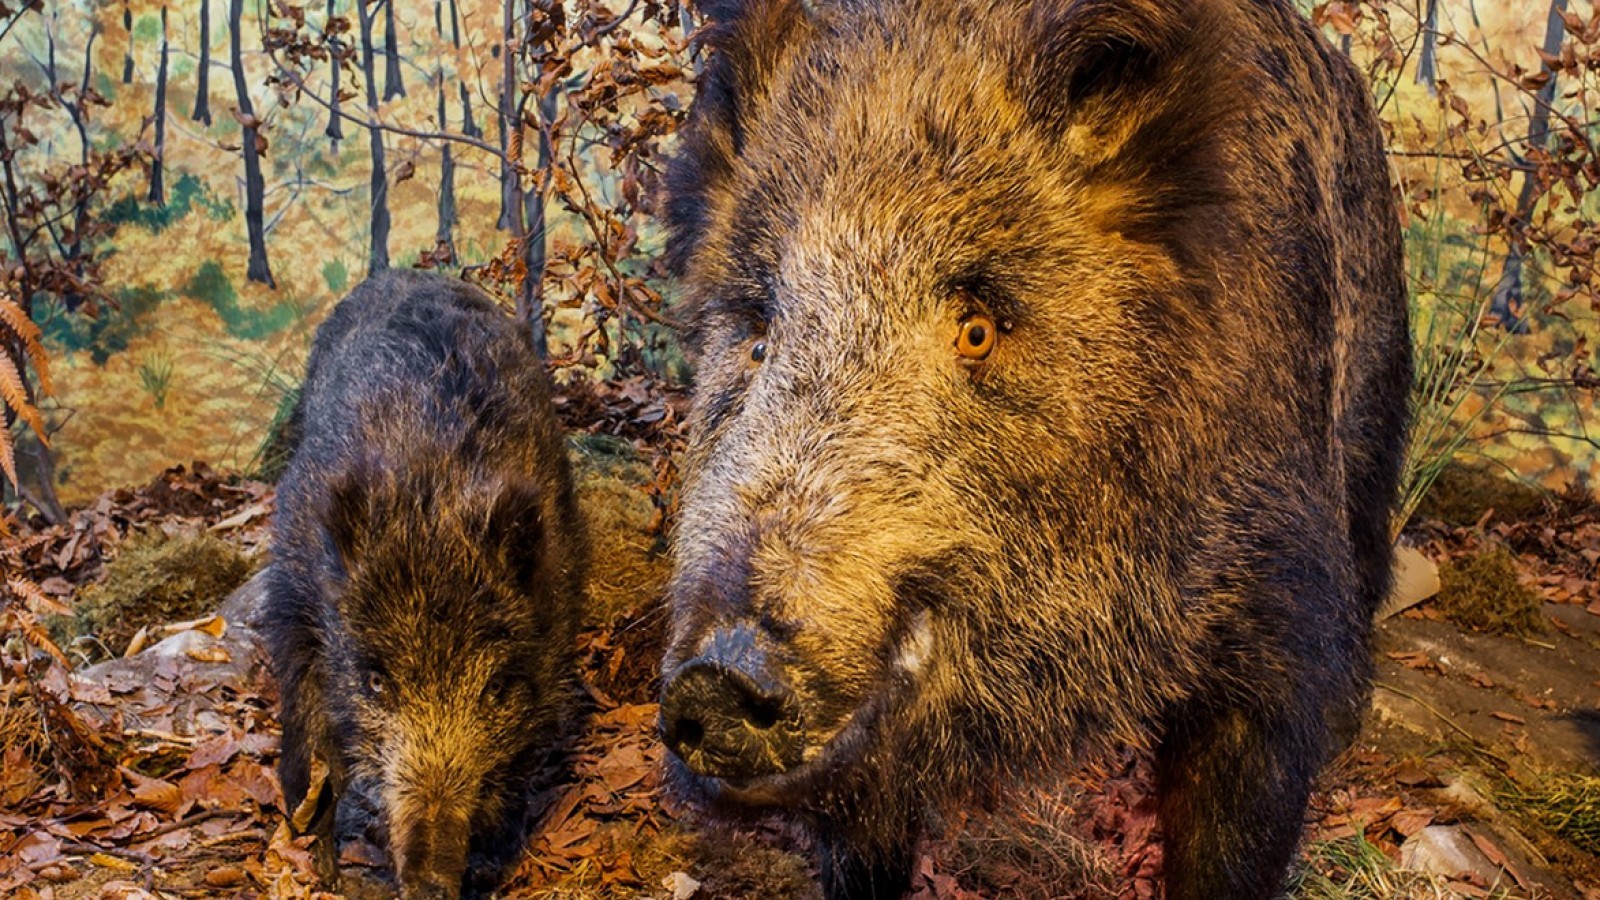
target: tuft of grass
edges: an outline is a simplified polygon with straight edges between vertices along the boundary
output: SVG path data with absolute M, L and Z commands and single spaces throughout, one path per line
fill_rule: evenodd
M 1536 634 L 1545 630 L 1541 601 L 1538 594 L 1519 580 L 1514 560 L 1510 552 L 1502 548 L 1494 548 L 1465 560 L 1451 560 L 1441 567 L 1437 607 L 1445 616 L 1463 627 L 1478 631 L 1513 636 Z
M 139 372 L 142 385 L 147 393 L 151 395 L 156 409 L 163 409 L 170 389 L 173 375 L 173 363 L 169 354 L 157 352 L 149 354 L 141 361 Z
M 267 381 L 265 387 L 279 394 L 273 417 L 268 426 L 266 436 L 257 450 L 250 467 L 255 478 L 268 482 L 276 482 L 282 475 L 300 440 L 300 421 L 295 415 L 299 403 L 300 387 L 280 378 Z
M 1306 850 L 1306 865 L 1292 880 L 1286 895 L 1291 900 L 1451 900 L 1459 895 L 1448 889 L 1446 879 L 1423 872 L 1401 869 L 1359 831 L 1354 836 L 1312 843 Z M 1507 897 L 1503 891 L 1490 896 Z
M 169 538 L 157 535 L 135 538 L 123 547 L 118 557 L 107 565 L 105 580 L 81 592 L 71 617 L 58 617 L 51 627 L 62 644 L 100 646 L 101 651 L 90 656 L 122 652 L 139 628 L 200 617 L 214 608 L 249 577 L 252 564 L 237 548 L 210 534 L 191 538 Z
M 1542 776 L 1530 784 L 1509 783 L 1498 792 L 1500 801 L 1554 834 L 1590 854 L 1600 854 L 1600 777 L 1568 773 L 1559 773 Z
M 1414 373 L 1410 401 L 1411 424 L 1402 474 L 1400 504 L 1391 522 L 1391 537 L 1397 537 L 1454 458 L 1466 448 L 1481 423 L 1498 409 L 1517 381 L 1496 374 L 1496 363 L 1504 362 L 1513 351 L 1514 330 L 1497 327 L 1493 311 L 1494 288 L 1501 255 L 1487 234 L 1448 214 L 1446 203 L 1437 203 L 1431 216 L 1413 221 L 1406 232 L 1409 289 L 1408 296 L 1414 353 Z M 1445 190 L 1449 167 L 1448 126 L 1438 130 L 1437 157 L 1429 184 L 1419 182 L 1411 187 L 1428 187 L 1436 196 Z M 1548 296 L 1530 296 L 1523 317 L 1534 321 L 1553 299 Z M 1490 200 L 1484 199 L 1479 220 L 1488 220 Z
M 10 679 L 0 683 L 0 747 L 13 748 L 26 759 L 38 758 L 48 748 L 50 738 L 43 725 L 44 718 L 36 699 L 22 679 Z M 0 793 L 0 806 L 14 807 L 27 796 L 8 797 Z M 0 792 L 6 787 L 0 784 Z

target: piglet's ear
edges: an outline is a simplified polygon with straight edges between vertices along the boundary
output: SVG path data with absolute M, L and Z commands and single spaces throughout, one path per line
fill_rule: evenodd
M 780 7 L 792 6 L 809 15 L 815 15 L 822 0 L 698 0 L 694 4 L 694 10 L 707 22 L 717 24 L 728 24 L 739 20 L 768 15 Z
M 694 11 L 700 14 L 705 20 L 716 23 L 727 22 L 737 18 L 746 6 L 752 5 L 752 0 L 698 0 L 694 4 Z
M 336 475 L 329 486 L 328 498 L 323 509 L 322 519 L 332 548 L 347 572 L 353 568 L 363 552 L 374 524 L 374 498 L 370 472 L 363 470 L 351 470 Z
M 487 521 L 487 539 L 491 545 L 503 548 L 505 561 L 520 584 L 527 586 L 534 585 L 542 572 L 545 549 L 543 505 L 544 492 L 533 482 L 513 481 L 500 486 L 491 501 Z

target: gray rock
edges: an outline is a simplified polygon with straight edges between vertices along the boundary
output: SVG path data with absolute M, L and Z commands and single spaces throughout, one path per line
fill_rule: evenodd
M 1492 885 L 1504 879 L 1502 872 L 1474 843 L 1471 837 L 1459 826 L 1434 825 L 1422 829 L 1403 844 L 1400 851 L 1402 868 L 1430 873 L 1453 879 L 1462 879 L 1485 885 Z

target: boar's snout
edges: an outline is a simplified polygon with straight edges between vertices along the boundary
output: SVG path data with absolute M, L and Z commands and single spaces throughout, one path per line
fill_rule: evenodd
M 688 660 L 666 675 L 661 708 L 661 725 L 664 743 L 697 775 L 738 780 L 785 772 L 801 763 L 803 747 L 802 726 L 798 699 L 775 661 L 759 647 L 753 628 L 743 626 L 716 630 L 700 655 Z

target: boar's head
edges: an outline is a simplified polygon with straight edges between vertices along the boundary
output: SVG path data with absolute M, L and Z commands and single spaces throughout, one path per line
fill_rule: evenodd
M 682 780 L 714 804 L 835 809 L 889 768 L 910 784 L 965 778 L 972 755 L 1033 759 L 1091 731 L 1131 740 L 1134 720 L 1175 690 L 1187 624 L 1161 589 L 1166 548 L 1183 543 L 1184 495 L 1166 486 L 1191 475 L 1175 442 L 1205 445 L 1216 391 L 1215 348 L 1188 347 L 1181 336 L 1205 330 L 1214 211 L 1225 194 L 1208 129 L 1223 113 L 1195 57 L 1214 38 L 1201 5 L 1134 0 L 814 3 L 754 0 L 711 4 L 711 55 L 681 153 L 668 178 L 669 256 L 686 294 L 697 380 L 677 531 L 670 646 L 664 661 L 662 729 Z

